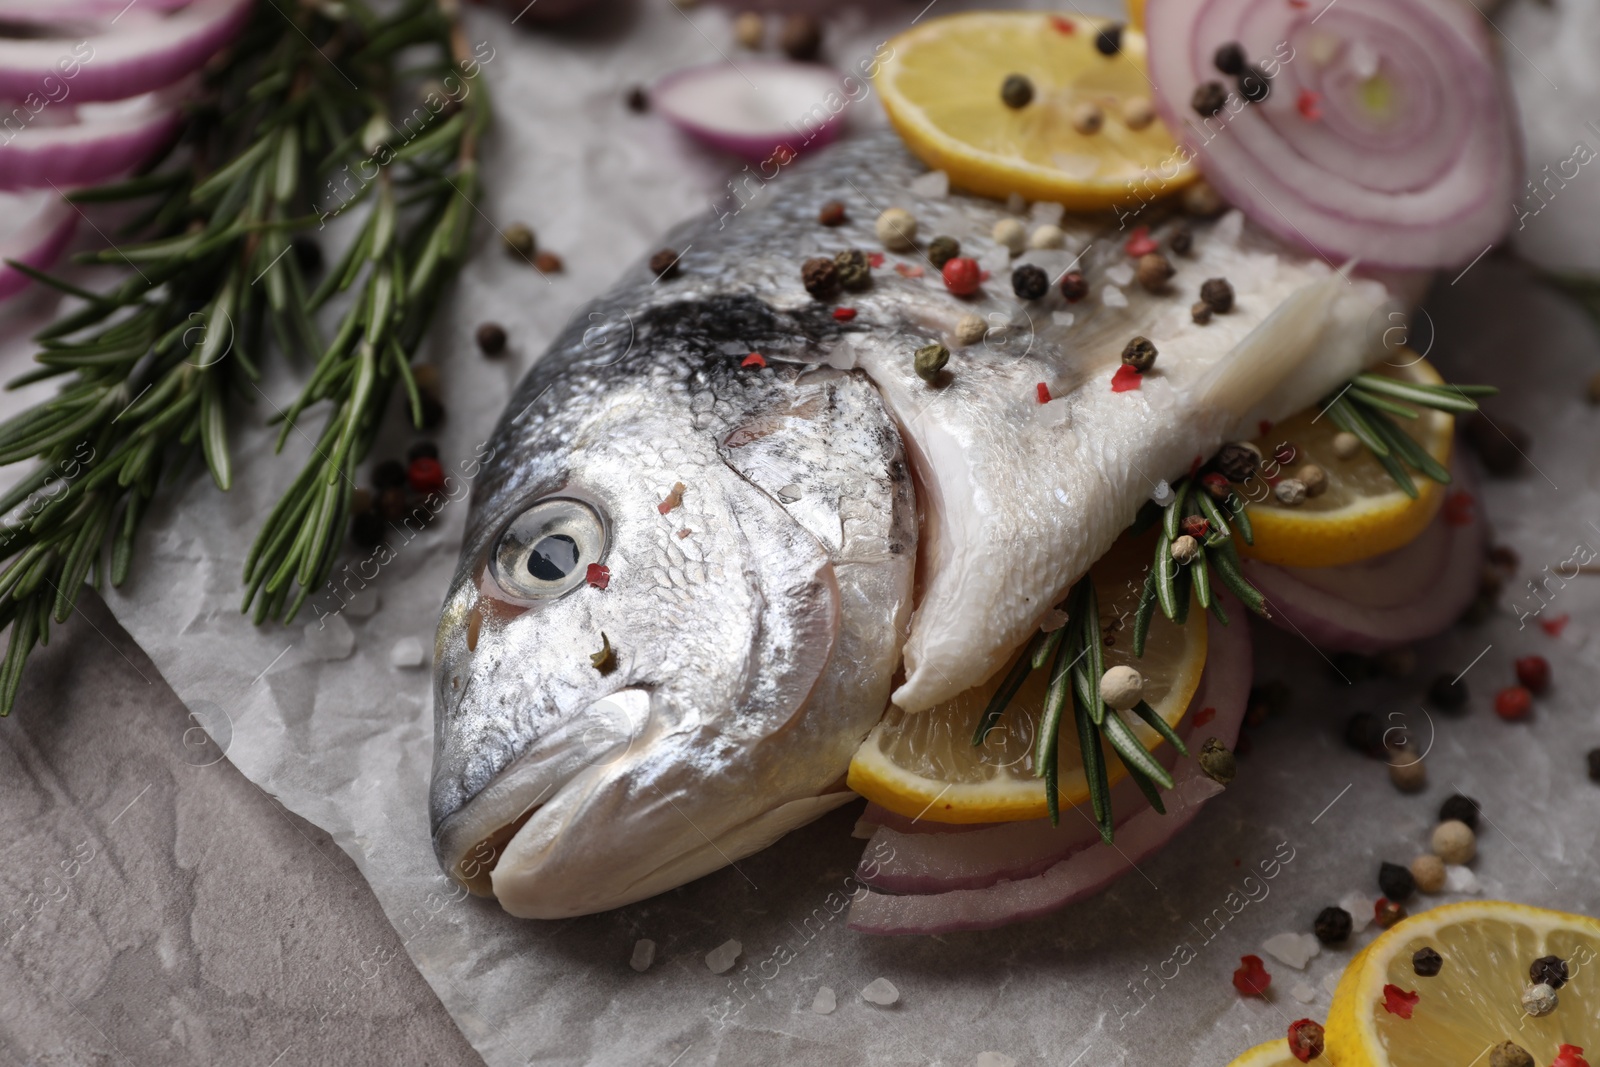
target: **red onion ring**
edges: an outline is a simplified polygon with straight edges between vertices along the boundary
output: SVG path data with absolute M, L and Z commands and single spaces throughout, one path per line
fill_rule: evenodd
M 169 89 L 123 101 L 72 108 L 67 123 L 34 123 L 7 139 L 0 139 L 0 189 L 64 187 L 99 183 L 128 171 L 154 155 L 176 135 L 183 120 L 177 91 Z
M 1493 49 L 1480 16 L 1457 0 L 1320 0 L 1298 7 L 1282 0 L 1147 0 L 1148 67 L 1161 115 L 1218 190 L 1266 230 L 1331 260 L 1358 259 L 1364 266 L 1411 269 L 1453 266 L 1479 255 L 1506 230 L 1521 169 L 1520 149 L 1505 85 L 1493 62 Z M 1234 41 L 1271 78 L 1266 100 L 1248 104 L 1212 62 L 1218 47 Z M 1196 88 L 1214 80 L 1230 91 L 1229 105 L 1206 120 L 1190 104 Z M 1311 118 L 1299 106 L 1304 98 L 1317 102 Z
M 681 69 L 660 80 L 650 92 L 652 107 L 685 132 L 713 149 L 729 152 L 753 163 L 777 167 L 788 163 L 803 149 L 823 146 L 837 138 L 853 98 L 843 91 L 845 75 L 815 64 L 771 60 L 743 61 L 736 66 L 720 63 Z
M 1458 511 L 1446 506 L 1414 541 L 1389 553 L 1345 566 L 1326 568 L 1286 568 L 1245 559 L 1244 574 L 1266 597 L 1275 623 L 1327 651 L 1347 651 L 1369 654 L 1412 643 L 1440 632 L 1461 616 L 1477 594 L 1488 541 L 1487 524 L 1476 508 Z M 1465 492 L 1476 497 L 1475 488 L 1461 463 L 1453 463 L 1450 494 Z
M 76 211 L 52 191 L 42 190 L 23 194 L 0 194 L 0 225 L 16 225 L 8 232 L 0 232 L 0 299 L 8 298 L 27 286 L 31 279 L 8 262 L 13 260 L 39 270 L 49 269 L 71 238 L 78 218 Z
M 1192 820 L 1205 800 L 1222 789 L 1201 773 L 1193 758 L 1177 763 L 1174 789 L 1164 794 L 1169 812 L 1164 816 L 1136 802 L 1128 805 L 1128 815 L 1118 824 L 1115 848 L 1094 847 L 1100 838 L 1089 822 L 1065 814 L 1059 830 L 1042 819 L 966 832 L 910 834 L 880 828 L 867 848 L 856 876 L 872 886 L 902 886 L 904 895 L 875 891 L 854 900 L 848 925 L 858 931 L 884 934 L 945 932 L 989 928 L 1042 915 L 1100 891 L 1158 850 Z M 1247 611 L 1230 597 L 1225 605 L 1233 624 L 1212 627 L 1206 672 L 1186 714 L 1185 739 L 1216 736 L 1231 748 L 1243 718 L 1254 672 Z M 1192 717 L 1204 708 L 1215 708 L 1214 718 L 1196 728 Z
M 133 18 L 94 25 L 100 31 L 84 38 L 0 39 L 0 100 L 54 97 L 53 85 L 64 85 L 68 91 L 62 102 L 82 103 L 124 99 L 168 86 L 198 69 L 242 27 L 250 12 L 253 0 L 196 0 L 158 17 Z

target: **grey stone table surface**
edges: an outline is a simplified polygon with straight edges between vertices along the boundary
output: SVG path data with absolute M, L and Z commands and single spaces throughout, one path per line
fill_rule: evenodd
M 413 965 L 354 864 L 323 831 L 281 807 L 194 732 L 187 712 L 144 654 L 93 594 L 85 594 L 80 612 L 27 667 L 15 714 L 0 723 L 0 1064 L 188 1065 L 397 1064 L 451 1067 L 483 1063 Z

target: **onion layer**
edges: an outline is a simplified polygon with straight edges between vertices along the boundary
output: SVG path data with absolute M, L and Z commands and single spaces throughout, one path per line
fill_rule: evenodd
M 0 239 L 0 300 L 10 296 L 27 286 L 31 279 L 5 262 L 12 260 L 40 270 L 48 269 L 72 237 L 77 217 L 76 211 L 52 191 L 44 190 L 25 194 L 0 194 Z
M 1350 565 L 1328 568 L 1285 568 L 1245 559 L 1244 574 L 1266 596 L 1275 623 L 1301 636 L 1320 649 L 1368 654 L 1409 644 L 1442 631 L 1462 615 L 1477 594 L 1488 541 L 1486 523 L 1476 508 L 1447 504 L 1419 537 L 1395 551 Z M 1450 494 L 1475 499 L 1474 488 L 1461 463 L 1453 463 Z
M 1299 5 L 1278 0 L 1149 0 L 1146 13 L 1149 70 L 1161 115 L 1216 188 L 1266 230 L 1333 260 L 1355 259 L 1373 267 L 1432 268 L 1461 264 L 1480 254 L 1505 231 L 1521 168 L 1508 91 L 1492 59 L 1494 52 L 1483 17 L 1460 0 L 1317 0 Z M 1248 103 L 1237 79 L 1213 66 L 1218 47 L 1235 42 L 1270 85 L 1263 100 Z M 1226 104 L 1209 118 L 1194 109 L 1195 92 L 1209 82 L 1227 93 Z
M 1160 848 L 1192 820 L 1205 800 L 1222 789 L 1202 774 L 1192 758 L 1177 763 L 1174 788 L 1163 795 L 1169 813 L 1157 814 L 1137 792 L 1115 798 L 1126 814 L 1116 829 L 1116 848 L 1100 847 L 1098 833 L 1089 821 L 1065 812 L 1059 829 L 1042 819 L 953 833 L 904 833 L 881 827 L 868 845 L 857 876 L 869 884 L 906 895 L 873 892 L 852 903 L 850 927 L 869 934 L 934 933 L 989 928 L 1042 915 L 1102 890 Z M 1196 740 L 1215 736 L 1232 747 L 1244 714 L 1254 670 L 1247 611 L 1230 597 L 1225 605 L 1233 624 L 1212 626 L 1206 670 L 1181 730 L 1193 751 Z M 1209 720 L 1196 727 L 1193 720 L 1210 708 Z
M 853 98 L 844 92 L 841 73 L 813 64 L 771 60 L 691 67 L 666 76 L 651 91 L 652 106 L 681 129 L 708 146 L 774 168 L 791 162 L 802 149 L 820 147 L 834 140 L 842 128 L 844 114 Z
M 68 122 L 40 123 L 26 127 L 7 140 L 0 140 L 0 189 L 66 187 L 103 182 L 121 174 L 150 158 L 176 135 L 182 119 L 177 93 L 171 89 L 122 101 L 74 108 Z

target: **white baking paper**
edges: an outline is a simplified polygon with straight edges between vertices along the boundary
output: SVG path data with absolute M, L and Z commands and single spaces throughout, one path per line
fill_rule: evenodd
M 1425 847 L 1439 801 L 1458 788 L 1482 801 L 1485 822 L 1474 870 L 1486 896 L 1592 910 L 1600 877 L 1600 788 L 1585 779 L 1582 752 L 1599 743 L 1600 577 L 1555 578 L 1536 600 L 1520 579 L 1600 546 L 1600 413 L 1582 395 L 1600 354 L 1590 323 L 1514 265 L 1487 256 L 1453 284 L 1443 278 L 1411 338 L 1458 380 L 1492 381 L 1507 390 L 1490 410 L 1533 431 L 1529 468 L 1515 480 L 1488 482 L 1475 506 L 1524 562 L 1496 617 L 1423 644 L 1412 678 L 1348 684 L 1307 644 L 1258 625 L 1258 676 L 1289 682 L 1293 708 L 1252 731 L 1238 779 L 1172 847 L 1098 898 L 1022 927 L 949 936 L 872 939 L 848 932 L 839 902 L 855 891 L 854 805 L 727 869 L 660 897 L 605 914 L 559 922 L 522 922 L 453 889 L 434 864 L 426 817 L 432 719 L 428 671 L 392 665 L 395 644 L 410 638 L 426 649 L 455 558 L 465 504 L 451 504 L 368 582 L 379 603 L 340 615 L 354 640 L 347 658 L 298 627 L 254 627 L 238 613 L 242 560 L 258 524 L 310 446 L 298 435 L 275 460 L 264 421 L 295 389 L 280 373 L 233 436 L 237 485 L 225 496 L 197 476 L 149 516 L 131 581 L 108 602 L 213 740 L 197 744 L 196 760 L 225 756 L 288 807 L 328 830 L 359 866 L 416 963 L 487 1063 L 584 1065 L 1218 1064 L 1328 1006 L 1327 980 L 1375 930 L 1312 959 L 1303 973 L 1269 961 L 1275 980 L 1268 999 L 1241 999 L 1228 981 L 1239 960 L 1278 933 L 1307 931 L 1317 910 L 1354 892 L 1375 898 L 1379 861 L 1407 862 Z M 495 49 L 484 70 L 499 104 L 476 254 L 435 333 L 449 419 L 437 436 L 447 470 L 474 454 L 515 382 L 568 318 L 679 219 L 724 205 L 729 163 L 696 150 L 655 117 L 632 115 L 619 103 L 626 86 L 733 49 L 726 13 L 639 0 L 617 30 L 561 36 L 526 33 L 475 10 L 470 35 Z M 1366 709 L 1408 729 L 1427 753 L 1430 786 L 1418 796 L 1395 793 L 1382 767 L 1340 745 L 1343 717 Z M 1556 683 L 1528 723 L 1504 724 L 1491 713 L 1492 692 L 1511 681 L 1511 659 L 1535 651 L 1551 659 Z M 845 67 L 916 16 L 920 2 L 837 16 L 829 52 Z M 491 227 L 526 220 L 567 269 L 547 279 L 506 259 Z M 1472 705 L 1460 719 L 1428 711 L 1420 696 L 1435 673 L 1464 674 Z M 473 329 L 491 318 L 508 326 L 512 355 L 492 363 L 474 349 Z M 350 981 L 382 980 L 354 962 L 346 975 L 329 975 L 326 1008 L 335 1015 Z M 714 975 L 705 956 L 732 939 L 742 948 L 731 970 Z M 412 439 L 396 418 L 374 457 L 400 454 Z M 893 983 L 899 999 L 885 1007 L 862 996 L 878 978 Z M 853 108 L 856 122 L 882 122 L 871 98 Z M 638 971 L 640 940 L 654 941 L 654 960 Z M 1300 984 L 1315 991 L 1309 1006 L 1289 994 Z M 12 367 L 27 349 L 7 345 Z

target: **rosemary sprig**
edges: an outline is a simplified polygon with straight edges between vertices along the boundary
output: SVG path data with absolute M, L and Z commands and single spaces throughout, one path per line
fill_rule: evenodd
M 1337 427 L 1356 436 L 1404 492 L 1415 500 L 1420 493 L 1411 474 L 1413 470 L 1439 483 L 1450 484 L 1449 471 L 1405 432 L 1395 419 L 1418 420 L 1418 406 L 1457 415 L 1478 412 L 1478 399 L 1498 394 L 1494 386 L 1414 383 L 1375 373 L 1361 373 L 1323 402 L 1322 408 Z
M 152 201 L 122 232 L 139 242 L 80 257 L 84 261 L 129 267 L 130 277 L 99 294 L 34 270 L 29 273 L 83 304 L 39 334 L 38 367 L 12 385 L 64 376 L 59 393 L 0 426 L 0 465 L 35 460 L 37 468 L 0 502 L 0 623 L 11 626 L 11 638 L 0 672 L 0 714 L 10 713 L 26 658 L 72 610 L 84 581 L 122 583 L 129 574 L 134 537 L 162 478 L 180 476 L 198 452 L 221 490 L 233 483 L 227 428 L 238 403 L 259 396 L 260 363 L 270 346 L 314 357 L 308 384 L 282 419 L 279 448 L 316 410 L 323 418 L 311 458 L 266 520 L 247 561 L 245 610 L 287 621 L 331 572 L 354 494 L 354 470 L 369 448 L 394 385 L 407 389 L 413 421 L 422 424 L 422 404 L 409 366 L 444 288 L 464 254 L 478 190 L 477 145 L 488 119 L 486 95 L 458 24 L 457 0 L 408 0 L 382 16 L 361 0 L 338 4 L 262 4 L 224 63 L 213 64 L 184 141 L 149 175 L 72 194 L 77 204 Z M 310 291 L 304 238 L 333 219 L 366 212 L 320 286 Z M 325 341 L 312 315 L 338 302 L 331 341 Z M 388 105 L 429 80 L 440 87 L 391 113 Z

